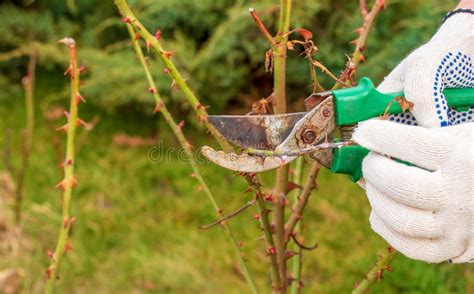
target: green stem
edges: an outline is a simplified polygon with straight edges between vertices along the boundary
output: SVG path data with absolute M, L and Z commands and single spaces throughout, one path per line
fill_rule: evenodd
M 25 92 L 26 122 L 25 128 L 23 132 L 22 164 L 16 176 L 17 182 L 15 190 L 15 221 L 18 225 L 21 219 L 21 210 L 23 199 L 24 180 L 28 166 L 32 143 L 34 124 L 34 96 L 35 76 L 35 72 L 37 55 L 36 50 L 32 47 L 29 57 L 30 57 L 27 74 L 22 80 Z
M 296 294 L 300 293 L 301 285 L 302 256 L 303 252 L 301 247 L 300 247 L 295 243 L 293 243 L 292 249 L 296 254 L 292 260 L 292 277 L 294 280 L 291 285 L 290 292 L 292 294 Z M 296 162 L 295 172 L 293 181 L 296 185 L 301 186 L 302 182 L 302 177 L 304 165 L 304 157 L 300 156 Z M 297 237 L 301 235 L 302 231 L 301 220 L 296 226 L 294 231 Z M 295 197 L 294 202 L 298 201 L 298 193 L 294 193 Z
M 191 105 L 198 116 L 204 119 L 200 119 L 211 134 L 214 137 L 221 148 L 228 152 L 233 150 L 231 146 L 214 127 L 207 119 L 207 112 L 204 107 L 197 107 L 200 105 L 202 106 L 197 98 L 189 88 L 181 76 L 179 72 L 170 59 L 165 56 L 164 51 L 157 39 L 148 32 L 144 26 L 140 23 L 131 10 L 125 0 L 115 0 L 115 3 L 118 7 L 121 14 L 133 27 L 140 35 L 151 47 L 160 59 L 169 70 L 171 75 L 185 95 L 186 98 Z M 257 206 L 262 219 L 261 218 L 262 227 L 265 232 L 265 238 L 266 244 L 274 244 L 273 236 L 272 235 L 270 225 L 266 225 L 263 223 L 269 223 L 267 210 L 263 201 L 258 201 Z M 244 177 L 251 187 L 252 186 L 258 200 L 262 195 L 260 181 L 259 183 L 258 177 L 253 177 L 247 174 Z M 272 267 L 275 266 L 272 259 Z
M 384 7 L 385 1 L 380 0 L 376 0 L 376 1 L 369 13 L 367 13 L 365 5 L 361 5 L 361 11 L 363 19 L 363 23 L 360 29 L 359 37 L 354 41 L 355 47 L 354 51 L 349 61 L 347 62 L 346 67 L 341 76 L 340 80 L 343 80 L 335 83 L 331 90 L 339 89 L 345 87 L 352 86 L 347 83 L 355 74 L 361 62 L 365 60 L 363 53 L 364 49 L 365 50 L 367 39 L 371 30 L 377 15 Z M 350 72 L 350 74 L 346 73 Z
M 131 24 L 126 25 L 133 43 L 134 50 L 139 59 L 144 71 L 156 104 L 159 108 L 159 112 L 162 114 L 165 120 L 170 127 L 180 143 L 190 161 L 191 166 L 193 170 L 194 176 L 197 180 L 212 204 L 219 217 L 223 216 L 222 212 L 214 196 L 210 190 L 202 175 L 196 162 L 191 148 L 181 129 L 174 119 L 161 98 L 158 92 L 149 68 L 145 60 L 142 49 L 135 37 L 135 32 Z M 227 224 L 221 222 L 222 229 L 231 242 L 235 250 L 236 254 L 238 260 L 244 276 L 249 286 L 252 293 L 258 293 L 255 283 L 251 276 L 239 246 L 231 230 Z
M 367 274 L 363 280 L 351 293 L 356 294 L 368 293 L 368 289 L 370 285 L 377 281 L 381 279 L 384 271 L 391 271 L 390 264 L 393 260 L 398 254 L 396 250 L 390 247 L 389 246 L 388 252 L 380 257 L 380 258 L 371 270 Z
M 66 38 L 60 41 L 68 46 L 70 65 L 69 69 L 71 89 L 70 92 L 70 106 L 67 127 L 67 135 L 66 156 L 63 163 L 64 169 L 64 178 L 57 186 L 63 189 L 63 203 L 62 212 L 63 222 L 61 225 L 56 248 L 51 259 L 51 263 L 47 271 L 48 277 L 45 288 L 45 293 L 53 293 L 54 286 L 62 259 L 65 254 L 66 246 L 72 222 L 71 213 L 71 205 L 72 191 L 75 181 L 74 175 L 75 157 L 75 143 L 78 115 L 78 107 L 77 98 L 79 94 L 80 76 L 80 71 L 78 70 L 75 41 L 72 38 Z
M 292 0 L 280 0 L 280 15 L 277 35 L 276 35 L 272 53 L 274 62 L 274 66 L 273 70 L 274 74 L 274 114 L 286 113 L 287 109 L 286 104 L 286 59 L 288 35 L 290 23 Z M 287 284 L 286 255 L 285 228 L 284 230 L 285 216 L 286 195 L 288 182 L 288 164 L 277 170 L 274 190 L 275 196 L 274 214 L 275 236 L 275 241 L 279 275 L 280 282 L 276 290 L 282 293 L 286 291 Z
M 223 149 L 228 152 L 232 150 L 231 146 L 225 139 L 209 121 L 207 112 L 196 96 L 190 88 L 172 61 L 170 56 L 167 56 L 166 52 L 162 47 L 158 39 L 153 36 L 140 22 L 135 16 L 127 4 L 126 0 L 115 0 L 115 3 L 118 7 L 122 15 L 134 28 L 153 50 L 169 72 L 169 74 L 183 93 L 197 114 L 200 120 L 205 126 Z
M 295 202 L 292 208 L 292 213 L 285 227 L 285 240 L 288 241 L 294 229 L 297 224 L 302 218 L 303 212 L 311 195 L 312 192 L 316 186 L 316 179 L 319 173 L 320 168 L 320 164 L 318 162 L 314 162 L 311 166 L 306 182 L 302 190 L 298 196 L 297 202 Z

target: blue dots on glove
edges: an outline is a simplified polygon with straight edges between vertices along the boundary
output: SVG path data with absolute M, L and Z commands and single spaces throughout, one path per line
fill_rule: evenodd
M 472 62 L 471 57 L 460 52 L 455 53 L 451 52 L 448 52 L 441 61 L 436 71 L 433 83 L 433 97 L 436 109 L 436 114 L 440 122 L 440 126 L 443 127 L 474 121 L 474 107 L 470 108 L 469 110 L 460 112 L 448 107 L 443 92 L 445 88 L 474 88 L 474 66 Z M 390 116 L 390 120 L 403 124 L 416 125 L 416 120 L 411 113 L 404 113 Z

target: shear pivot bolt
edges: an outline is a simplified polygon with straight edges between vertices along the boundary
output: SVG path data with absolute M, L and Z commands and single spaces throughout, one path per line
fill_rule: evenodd
M 324 109 L 322 113 L 325 118 L 326 116 L 326 118 L 330 116 L 331 115 L 331 111 L 328 109 Z
M 317 136 L 314 130 L 310 129 L 307 129 L 303 131 L 302 135 L 302 139 L 304 143 L 308 144 L 313 143 L 316 139 Z

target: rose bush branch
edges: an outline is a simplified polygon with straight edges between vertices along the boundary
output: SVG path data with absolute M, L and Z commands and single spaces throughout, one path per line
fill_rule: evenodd
M 363 24 L 361 28 L 355 30 L 360 36 L 352 42 L 355 46 L 354 52 L 351 56 L 350 60 L 346 63 L 346 67 L 339 78 L 345 83 L 338 82 L 333 86 L 332 90 L 348 86 L 346 82 L 350 82 L 350 85 L 361 62 L 365 61 L 365 57 L 363 54 L 367 41 L 370 32 L 376 18 L 380 11 L 385 8 L 385 0 L 376 0 L 369 13 L 368 10 L 366 0 L 359 0 L 359 6 L 363 20 Z M 355 289 L 353 293 L 364 293 L 373 282 L 377 280 L 376 276 L 373 275 L 379 273 L 381 278 L 382 269 L 381 271 L 381 266 L 389 267 L 390 263 L 397 255 L 397 251 L 390 246 L 389 253 L 383 256 L 376 264 L 359 286 Z
M 160 40 L 160 33 L 158 32 L 153 36 L 140 22 L 135 16 L 125 0 L 115 0 L 115 3 L 118 7 L 123 17 L 122 21 L 131 24 L 137 33 L 145 40 L 147 47 L 152 48 L 165 67 L 164 72 L 170 75 L 172 81 L 183 93 L 197 114 L 200 122 L 204 124 L 207 129 L 225 151 L 231 151 L 232 147 L 210 122 L 208 120 L 208 116 L 207 112 L 194 93 L 189 87 L 179 71 L 174 64 L 171 59 L 173 52 L 164 50 L 161 45 Z
M 275 37 L 275 43 L 272 48 L 274 83 L 273 91 L 274 95 L 273 110 L 275 114 L 287 113 L 286 96 L 286 60 L 288 36 L 291 16 L 292 0 L 280 0 L 280 14 L 277 34 Z M 281 292 L 285 292 L 288 283 L 287 278 L 287 271 L 286 267 L 287 261 L 284 223 L 285 221 L 285 209 L 287 202 L 286 198 L 288 182 L 288 164 L 277 169 L 276 174 L 274 192 L 275 199 L 273 221 L 275 229 L 275 242 L 280 282 L 276 290 Z
M 174 119 L 164 103 L 157 89 L 149 68 L 145 60 L 142 49 L 136 37 L 136 33 L 131 24 L 126 23 L 132 41 L 135 52 L 144 70 L 149 86 L 149 92 L 152 94 L 155 101 L 155 112 L 160 112 L 167 123 L 180 143 L 190 161 L 193 172 L 193 177 L 199 182 L 200 186 L 209 199 L 219 218 L 224 217 L 222 211 L 215 198 L 204 179 L 195 160 L 191 145 L 186 138 L 179 124 Z M 229 239 L 234 247 L 239 264 L 252 293 L 258 293 L 256 286 L 244 260 L 239 246 L 229 226 L 224 222 L 220 222 L 222 228 L 225 234 Z
M 36 50 L 32 47 L 30 51 L 28 64 L 27 75 L 22 78 L 22 82 L 25 93 L 26 119 L 26 124 L 22 134 L 23 143 L 22 150 L 22 159 L 20 168 L 16 174 L 15 197 L 15 221 L 18 225 L 21 219 L 21 208 L 23 200 L 24 181 L 28 167 L 33 137 L 34 123 L 35 118 L 34 115 L 34 98 L 35 76 L 35 72 L 37 56 Z
M 399 253 L 391 247 L 388 247 L 387 254 L 381 255 L 379 259 L 372 269 L 368 272 L 363 280 L 358 285 L 356 284 L 355 288 L 351 293 L 356 294 L 368 293 L 370 285 L 377 281 L 381 280 L 384 271 L 392 271 L 390 264 L 393 260 Z
M 287 243 L 290 237 L 293 233 L 295 227 L 298 223 L 303 217 L 303 212 L 313 191 L 316 187 L 316 180 L 319 173 L 320 168 L 320 164 L 318 162 L 314 162 L 311 166 L 310 171 L 304 186 L 297 198 L 297 200 L 294 204 L 292 208 L 292 213 L 289 218 L 285 226 L 285 239 Z
M 222 149 L 226 151 L 233 150 L 230 145 L 214 127 L 214 126 L 207 121 L 207 112 L 194 94 L 189 88 L 179 72 L 171 60 L 171 53 L 163 50 L 160 43 L 158 42 L 159 36 L 154 36 L 146 30 L 133 13 L 125 0 L 114 0 L 122 16 L 123 21 L 131 25 L 138 34 L 145 40 L 147 47 L 151 47 L 153 51 L 157 54 L 168 70 L 168 72 L 181 90 L 186 89 L 183 93 L 190 104 L 192 105 L 200 120 L 213 136 Z M 246 180 L 255 194 L 257 201 L 257 206 L 260 216 L 261 214 L 260 222 L 264 235 L 267 248 L 274 246 L 274 242 L 268 217 L 268 210 L 265 203 L 262 198 L 263 195 L 260 182 L 257 176 L 243 174 Z M 272 269 L 272 273 L 276 271 L 276 259 L 270 255 Z M 170 71 L 168 66 L 175 70 Z
M 367 14 L 367 5 L 365 1 L 361 1 L 361 7 L 360 5 L 361 12 L 363 19 L 363 23 L 361 27 L 355 30 L 359 35 L 359 37 L 351 42 L 351 43 L 355 45 L 355 49 L 347 63 L 345 68 L 341 74 L 339 78 L 342 82 L 338 82 L 333 86 L 332 90 L 339 89 L 343 87 L 347 87 L 352 85 L 355 74 L 361 62 L 365 61 L 365 56 L 363 55 L 366 45 L 369 34 L 373 26 L 375 20 L 380 11 L 385 7 L 385 0 L 376 0 L 371 10 Z
M 302 248 L 296 244 L 293 244 L 293 251 L 295 255 L 292 260 L 292 270 L 291 268 L 293 282 L 290 287 L 290 293 L 295 294 L 300 293 L 301 285 L 302 255 Z M 301 155 L 297 160 L 294 175 L 293 182 L 298 186 L 302 186 L 302 179 L 305 162 L 305 158 Z M 301 220 L 296 226 L 294 231 L 296 235 L 301 235 L 302 229 Z M 293 193 L 296 195 L 294 201 L 297 202 L 297 199 L 300 193 Z
M 68 123 L 57 129 L 60 131 L 65 131 L 67 135 L 66 154 L 64 160 L 61 164 L 64 172 L 64 178 L 56 187 L 62 189 L 63 193 L 62 218 L 62 222 L 59 233 L 56 249 L 52 252 L 48 252 L 51 262 L 46 272 L 47 278 L 45 289 L 45 293 L 52 293 L 62 259 L 66 253 L 72 249 L 69 238 L 69 234 L 71 227 L 75 222 L 75 218 L 71 216 L 71 210 L 72 190 L 76 183 L 74 175 L 75 159 L 75 149 L 76 131 L 78 126 L 85 123 L 78 117 L 78 105 L 83 99 L 79 91 L 80 79 L 80 69 L 77 62 L 76 47 L 74 39 L 70 38 L 64 38 L 58 42 L 66 45 L 69 51 L 69 66 L 65 73 L 70 75 L 70 104 L 69 113 L 66 113 Z

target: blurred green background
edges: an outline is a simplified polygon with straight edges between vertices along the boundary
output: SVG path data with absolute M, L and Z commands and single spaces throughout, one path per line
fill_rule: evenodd
M 34 293 L 42 289 L 45 269 L 49 263 L 46 251 L 54 247 L 60 222 L 61 195 L 53 186 L 62 178 L 58 163 L 62 157 L 64 137 L 54 132 L 54 128 L 63 124 L 62 110 L 67 106 L 68 80 L 62 76 L 68 62 L 66 50 L 55 42 L 65 36 L 75 37 L 78 45 L 80 63 L 87 67 L 81 92 L 89 101 L 80 108 L 81 118 L 98 123 L 93 130 L 80 132 L 77 165 L 78 188 L 74 190 L 73 214 L 78 220 L 72 232 L 73 252 L 67 254 L 58 283 L 61 293 L 244 293 L 247 288 L 236 264 L 232 249 L 219 228 L 201 231 L 196 227 L 214 220 L 214 211 L 190 174 L 192 170 L 173 153 L 166 162 L 152 163 L 147 156 L 151 147 L 162 142 L 164 149 L 180 146 L 159 116 L 152 116 L 153 102 L 140 65 L 134 56 L 127 32 L 112 1 L 74 0 L 62 1 L 44 0 L 40 1 L 3 1 L 0 8 L 0 146 L 12 145 L 11 161 L 18 166 L 21 158 L 21 130 L 25 124 L 24 95 L 21 83 L 32 47 L 38 51 L 35 111 L 36 117 L 30 166 L 27 173 L 23 219 L 18 227 L 12 223 L 12 181 L 5 169 L 4 161 L 0 161 L 0 272 L 10 269 L 20 269 L 22 278 L 19 292 Z M 278 12 L 277 1 L 219 0 L 138 0 L 129 2 L 149 30 L 161 29 L 165 48 L 176 52 L 174 59 L 203 103 L 210 106 L 209 113 L 247 113 L 252 102 L 270 94 L 272 78 L 264 69 L 264 54 L 268 46 L 248 15 L 248 7 L 254 7 L 273 33 Z M 319 178 L 317 190 L 310 201 L 304 221 L 304 235 L 308 244 L 319 242 L 319 249 L 304 253 L 303 293 L 334 293 L 349 292 L 387 247 L 386 243 L 371 230 L 368 220 L 370 209 L 362 190 L 344 177 L 323 171 Z M 427 40 L 437 29 L 444 14 L 456 5 L 456 1 L 434 0 L 394 1 L 379 16 L 369 40 L 366 53 L 367 61 L 359 71 L 359 76 L 366 75 L 378 82 L 409 52 Z M 298 0 L 294 2 L 292 28 L 306 28 L 312 31 L 319 51 L 315 57 L 337 75 L 341 70 L 352 47 L 347 43 L 357 36 L 352 32 L 361 23 L 356 0 Z M 384 274 L 383 281 L 372 286 L 373 293 L 474 293 L 474 268 L 466 265 L 429 265 L 399 256 L 393 264 L 393 272 Z M 263 294 L 269 291 L 269 268 L 257 224 L 250 210 L 229 222 L 242 244 L 251 269 Z M 161 64 L 149 53 L 151 65 L 160 91 L 178 121 L 184 118 L 188 123 L 184 130 L 195 147 L 210 143 L 179 93 L 171 91 L 169 78 L 163 74 Z M 212 165 L 202 165 L 206 178 L 226 212 L 237 209 L 251 198 L 242 179 Z M 296 50 L 288 55 L 288 87 L 290 110 L 301 110 L 303 98 L 311 92 L 307 63 Z M 272 173 L 264 174 L 266 185 L 271 186 Z M 329 86 L 331 81 L 323 77 L 323 84 Z

